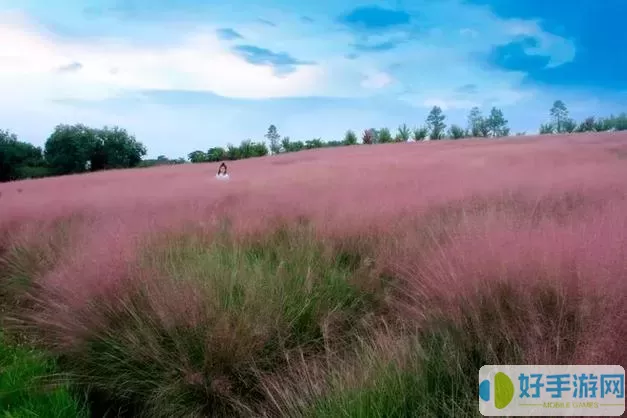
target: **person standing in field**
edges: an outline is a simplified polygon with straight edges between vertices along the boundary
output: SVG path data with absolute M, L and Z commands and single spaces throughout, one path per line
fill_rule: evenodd
M 216 178 L 220 180 L 227 180 L 229 179 L 229 175 L 227 171 L 227 167 L 225 163 L 223 162 L 222 162 L 219 167 L 219 169 L 216 175 Z

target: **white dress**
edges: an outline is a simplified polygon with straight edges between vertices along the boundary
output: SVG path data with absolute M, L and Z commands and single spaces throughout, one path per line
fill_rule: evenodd
M 229 180 L 229 175 L 227 174 L 222 174 L 219 173 L 215 175 L 218 180 Z

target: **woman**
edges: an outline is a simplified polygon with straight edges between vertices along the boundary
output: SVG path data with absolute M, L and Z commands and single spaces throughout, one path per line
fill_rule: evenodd
M 229 178 L 229 176 L 227 172 L 227 167 L 225 163 L 223 162 L 222 162 L 219 167 L 218 173 L 216 174 L 216 178 L 220 179 L 221 180 L 228 180 Z

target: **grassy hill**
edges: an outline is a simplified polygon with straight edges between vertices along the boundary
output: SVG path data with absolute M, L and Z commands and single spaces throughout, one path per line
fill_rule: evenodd
M 94 416 L 264 416 L 331 417 L 479 416 L 476 385 L 479 368 L 485 364 L 627 364 L 627 325 L 627 133 L 609 133 L 458 141 L 436 141 L 322 149 L 229 163 L 230 182 L 215 181 L 216 164 L 197 164 L 114 171 L 0 184 L 0 303 L 9 345 L 30 345 L 54 360 L 60 373 L 43 375 L 41 380 L 71 385 L 77 405 L 49 416 L 75 416 L 86 396 Z

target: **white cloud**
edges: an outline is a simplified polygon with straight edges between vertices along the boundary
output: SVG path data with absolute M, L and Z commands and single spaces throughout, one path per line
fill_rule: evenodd
M 515 36 L 525 36 L 533 38 L 537 42 L 537 46 L 526 46 L 524 50 L 526 54 L 534 55 L 549 56 L 548 68 L 556 67 L 572 61 L 575 57 L 576 52 L 574 44 L 571 40 L 544 31 L 536 21 L 529 21 L 514 19 L 504 22 L 504 32 L 509 35 Z
M 328 74 L 321 66 L 310 65 L 298 67 L 295 72 L 281 76 L 275 75 L 272 68 L 250 64 L 224 47 L 211 30 L 190 34 L 177 45 L 160 48 L 134 45 L 117 39 L 100 39 L 95 41 L 67 40 L 56 37 L 24 19 L 10 15 L 0 16 L 0 90 L 5 94 L 13 92 L 24 97 L 37 97 L 41 99 L 68 98 L 94 100 L 109 98 L 126 91 L 146 89 L 206 91 L 229 97 L 244 98 L 264 98 L 319 94 L 324 91 L 325 81 Z M 60 74 L 58 70 L 74 63 L 79 63 L 81 68 L 76 71 Z

